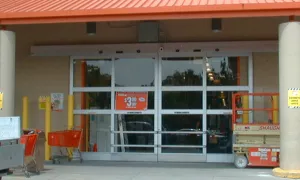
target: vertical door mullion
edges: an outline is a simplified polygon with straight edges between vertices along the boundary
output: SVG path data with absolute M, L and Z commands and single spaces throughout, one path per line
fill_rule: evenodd
M 203 59 L 203 83 L 202 81 L 203 87 L 203 105 L 202 123 L 202 128 L 204 133 L 203 134 L 202 139 L 203 137 L 203 146 L 204 146 L 203 150 L 203 154 L 206 155 L 207 153 L 207 74 L 206 61 L 207 59 L 206 55 Z
M 112 67 L 111 72 L 112 70 L 111 87 L 112 87 L 111 92 L 111 127 L 110 131 L 111 141 L 111 153 L 115 152 L 116 148 L 112 145 L 115 145 L 117 138 L 113 132 L 115 127 L 114 118 L 115 111 L 114 113 L 115 105 L 115 57 L 112 57 Z
M 70 60 L 70 64 L 69 69 L 70 67 L 70 72 L 69 76 L 70 74 L 69 85 L 69 94 L 72 95 L 73 95 L 74 81 L 74 60 L 71 56 Z
M 157 151 L 158 159 L 159 162 L 159 156 L 162 152 L 161 148 L 162 142 L 162 133 L 161 135 L 162 129 L 162 113 L 161 115 L 162 109 L 162 59 L 159 53 L 158 54 L 158 79 L 157 86 L 158 92 L 157 90 L 158 97 L 157 102 L 158 100 L 158 114 L 157 112 L 158 119 L 157 123 L 158 125 L 156 130 L 158 139 L 157 145 L 158 149 L 157 147 L 158 153 Z
M 159 77 L 158 73 L 158 69 L 159 59 L 157 55 L 157 53 L 155 58 L 154 75 L 155 80 L 154 87 L 155 85 L 154 95 L 154 107 L 155 111 L 154 116 L 154 146 L 155 144 L 154 150 L 154 154 L 156 154 L 157 156 L 158 150 L 158 149 L 156 145 L 158 144 L 158 134 L 156 133 L 158 128 L 158 75 Z

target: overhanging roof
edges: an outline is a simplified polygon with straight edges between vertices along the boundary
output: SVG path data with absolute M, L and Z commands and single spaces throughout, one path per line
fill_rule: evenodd
M 0 0 L 0 24 L 21 24 L 44 23 L 75 22 L 100 21 L 113 21 L 136 20 L 152 20 L 175 19 L 211 18 L 216 17 L 253 17 L 276 16 L 285 16 L 300 15 L 300 0 Z

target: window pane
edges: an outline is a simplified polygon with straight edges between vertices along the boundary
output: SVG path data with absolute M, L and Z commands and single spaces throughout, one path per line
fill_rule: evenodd
M 120 147 L 116 147 L 115 152 L 119 152 L 134 153 L 154 153 L 154 148 L 152 147 L 127 147 L 125 146 L 124 148 Z
M 208 131 L 207 140 L 207 152 L 210 153 L 227 153 L 231 154 L 232 152 L 232 130 L 231 119 L 231 115 L 207 115 L 207 133 Z
M 187 133 L 190 131 L 184 130 L 183 131 L 179 131 L 179 133 L 171 134 L 162 134 L 162 145 L 185 145 L 198 146 L 202 146 L 203 143 L 202 134 L 193 134 Z M 191 132 L 195 132 L 197 130 L 190 130 Z M 187 132 L 185 133 L 180 133 L 182 132 Z
M 202 84 L 202 65 L 203 61 L 202 58 L 186 57 L 182 57 L 180 58 L 163 58 L 162 61 L 162 85 L 165 86 L 201 86 Z
M 187 148 L 183 148 L 179 147 L 181 148 L 176 147 L 178 148 L 174 147 L 163 147 L 162 149 L 162 153 L 194 153 L 199 154 L 203 153 L 203 148 L 191 148 L 185 147 Z
M 83 145 L 84 149 L 83 151 L 85 152 L 89 151 L 90 152 L 110 152 L 111 150 L 111 142 L 113 142 L 113 139 L 111 139 L 110 126 L 111 128 L 111 118 L 110 114 L 106 114 L 101 115 L 92 114 L 94 115 L 74 115 L 74 126 L 77 127 L 81 125 L 81 121 L 88 122 L 83 124 L 86 126 L 83 129 L 83 134 L 82 139 L 88 143 Z M 86 136 L 86 131 L 87 133 L 88 136 Z
M 154 91 L 150 91 L 148 92 L 148 96 L 147 109 L 149 110 L 153 110 L 154 108 L 155 100 L 155 96 L 154 98 L 155 94 Z M 123 102 L 118 102 L 117 99 L 116 97 L 115 101 L 115 105 L 117 106 L 117 103 L 125 103 Z M 128 93 L 133 94 L 136 92 L 131 93 L 131 92 Z M 115 93 L 116 95 L 115 97 L 117 96 L 117 92 Z M 126 92 L 122 92 L 125 94 L 126 94 Z M 138 91 L 137 94 L 139 94 Z M 122 93 L 121 91 L 120 93 Z M 116 109 L 116 107 L 114 108 Z M 125 108 L 124 110 L 126 110 Z M 132 110 L 134 110 L 133 108 Z M 130 112 L 130 109 L 129 110 Z
M 115 75 L 116 75 L 115 79 L 116 83 L 115 86 L 118 87 L 139 86 L 137 87 L 146 86 L 154 86 L 154 75 L 155 59 L 149 58 L 143 58 L 139 59 L 116 59 L 115 62 Z
M 206 67 L 207 65 L 207 85 L 210 86 L 237 86 L 241 85 L 244 86 L 248 86 L 248 57 L 209 57 L 211 58 L 207 58 Z
M 186 92 L 182 91 L 178 92 L 164 91 L 166 92 L 162 92 L 162 109 L 202 109 L 202 101 L 203 97 L 202 96 L 202 92 L 193 92 L 195 91 Z
M 95 144 L 97 147 L 97 151 L 100 152 L 110 152 L 111 142 L 110 130 L 111 124 L 111 116 L 109 115 L 86 115 L 89 116 L 90 136 L 90 142 L 89 142 L 91 151 L 94 148 L 92 148 Z
M 111 86 L 112 62 L 110 59 L 102 59 L 100 60 L 76 60 L 75 59 L 73 69 L 74 67 L 74 87 L 109 87 Z
M 235 93 L 239 93 L 236 91 L 208 91 L 207 94 L 207 109 L 232 109 L 232 95 Z
M 75 109 L 111 109 L 111 92 L 87 92 L 77 93 L 78 92 L 74 93 L 75 103 Z
M 115 143 L 116 144 L 121 145 L 122 143 L 121 139 L 123 135 L 124 140 L 125 138 L 124 143 L 126 145 L 154 145 L 154 134 L 150 134 L 146 133 L 145 134 L 141 133 L 116 133 L 117 139 Z
M 202 126 L 202 115 L 162 115 L 162 145 L 169 145 L 174 146 L 178 145 L 195 146 L 202 146 L 203 144 L 203 140 L 201 132 Z M 202 153 L 202 148 L 192 147 L 184 147 L 186 148 L 178 147 L 163 147 L 162 150 L 163 153 Z M 173 131 L 177 133 L 164 133 L 164 131 Z M 199 132 L 199 134 L 193 134 L 191 133 L 196 133 L 194 132 Z
M 202 115 L 162 115 L 162 123 L 163 131 L 187 131 L 187 132 L 191 131 L 200 130 L 201 132 L 202 126 Z
M 154 131 L 154 115 L 127 115 L 121 114 L 123 115 L 115 115 L 115 129 L 116 131 L 120 131 L 120 127 L 123 127 L 123 131 Z

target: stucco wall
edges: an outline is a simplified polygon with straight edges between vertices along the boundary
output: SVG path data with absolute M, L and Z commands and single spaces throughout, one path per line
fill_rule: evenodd
M 254 53 L 253 55 L 254 65 L 253 63 L 254 73 L 254 92 L 262 92 L 266 93 L 273 92 L 277 93 L 279 90 L 279 70 L 278 53 Z M 254 100 L 254 107 L 257 108 L 272 108 L 271 99 L 272 98 L 268 96 L 268 97 L 261 98 L 263 97 L 255 97 Z M 256 111 L 254 114 L 254 121 L 267 123 L 270 115 L 267 111 L 259 111 L 261 112 Z
M 16 32 L 17 39 L 16 70 L 16 115 L 21 115 L 22 109 L 22 96 L 29 95 L 30 105 L 30 127 L 39 128 L 44 128 L 44 111 L 38 110 L 38 96 L 43 95 L 48 95 L 52 92 L 62 92 L 67 97 L 69 89 L 69 57 L 30 57 L 30 46 L 35 45 L 79 44 L 130 43 L 137 42 L 137 32 L 135 23 L 123 23 L 119 24 L 97 23 L 97 36 L 87 36 L 85 33 L 85 27 L 83 23 L 77 24 L 57 24 L 35 25 L 22 25 L 7 27 Z M 223 32 L 219 33 L 212 33 L 210 27 L 210 20 L 163 21 L 160 25 L 162 33 L 162 42 L 176 42 L 180 41 L 189 42 L 214 41 L 256 40 L 276 40 L 277 36 L 279 23 L 284 22 L 286 18 L 248 18 L 244 19 L 225 19 L 223 22 Z M 255 91 L 262 91 L 277 90 L 278 82 L 278 64 L 276 54 L 266 53 L 258 53 L 254 55 L 254 81 Z M 52 119 L 53 129 L 60 129 L 67 126 L 67 98 L 65 99 L 65 110 L 62 112 L 54 112 Z M 274 78 L 274 82 L 269 80 Z

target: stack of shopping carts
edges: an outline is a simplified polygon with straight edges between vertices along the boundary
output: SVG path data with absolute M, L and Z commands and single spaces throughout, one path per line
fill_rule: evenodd
M 24 161 L 23 170 L 25 174 L 25 175 L 28 179 L 30 177 L 30 173 L 28 171 L 28 165 L 32 162 L 34 163 L 36 170 L 36 174 L 40 174 L 40 170 L 37 167 L 37 165 L 34 154 L 35 154 L 35 149 L 37 141 L 38 135 L 39 134 L 33 133 L 35 134 L 30 134 L 22 135 L 20 141 L 21 144 L 24 144 Z

